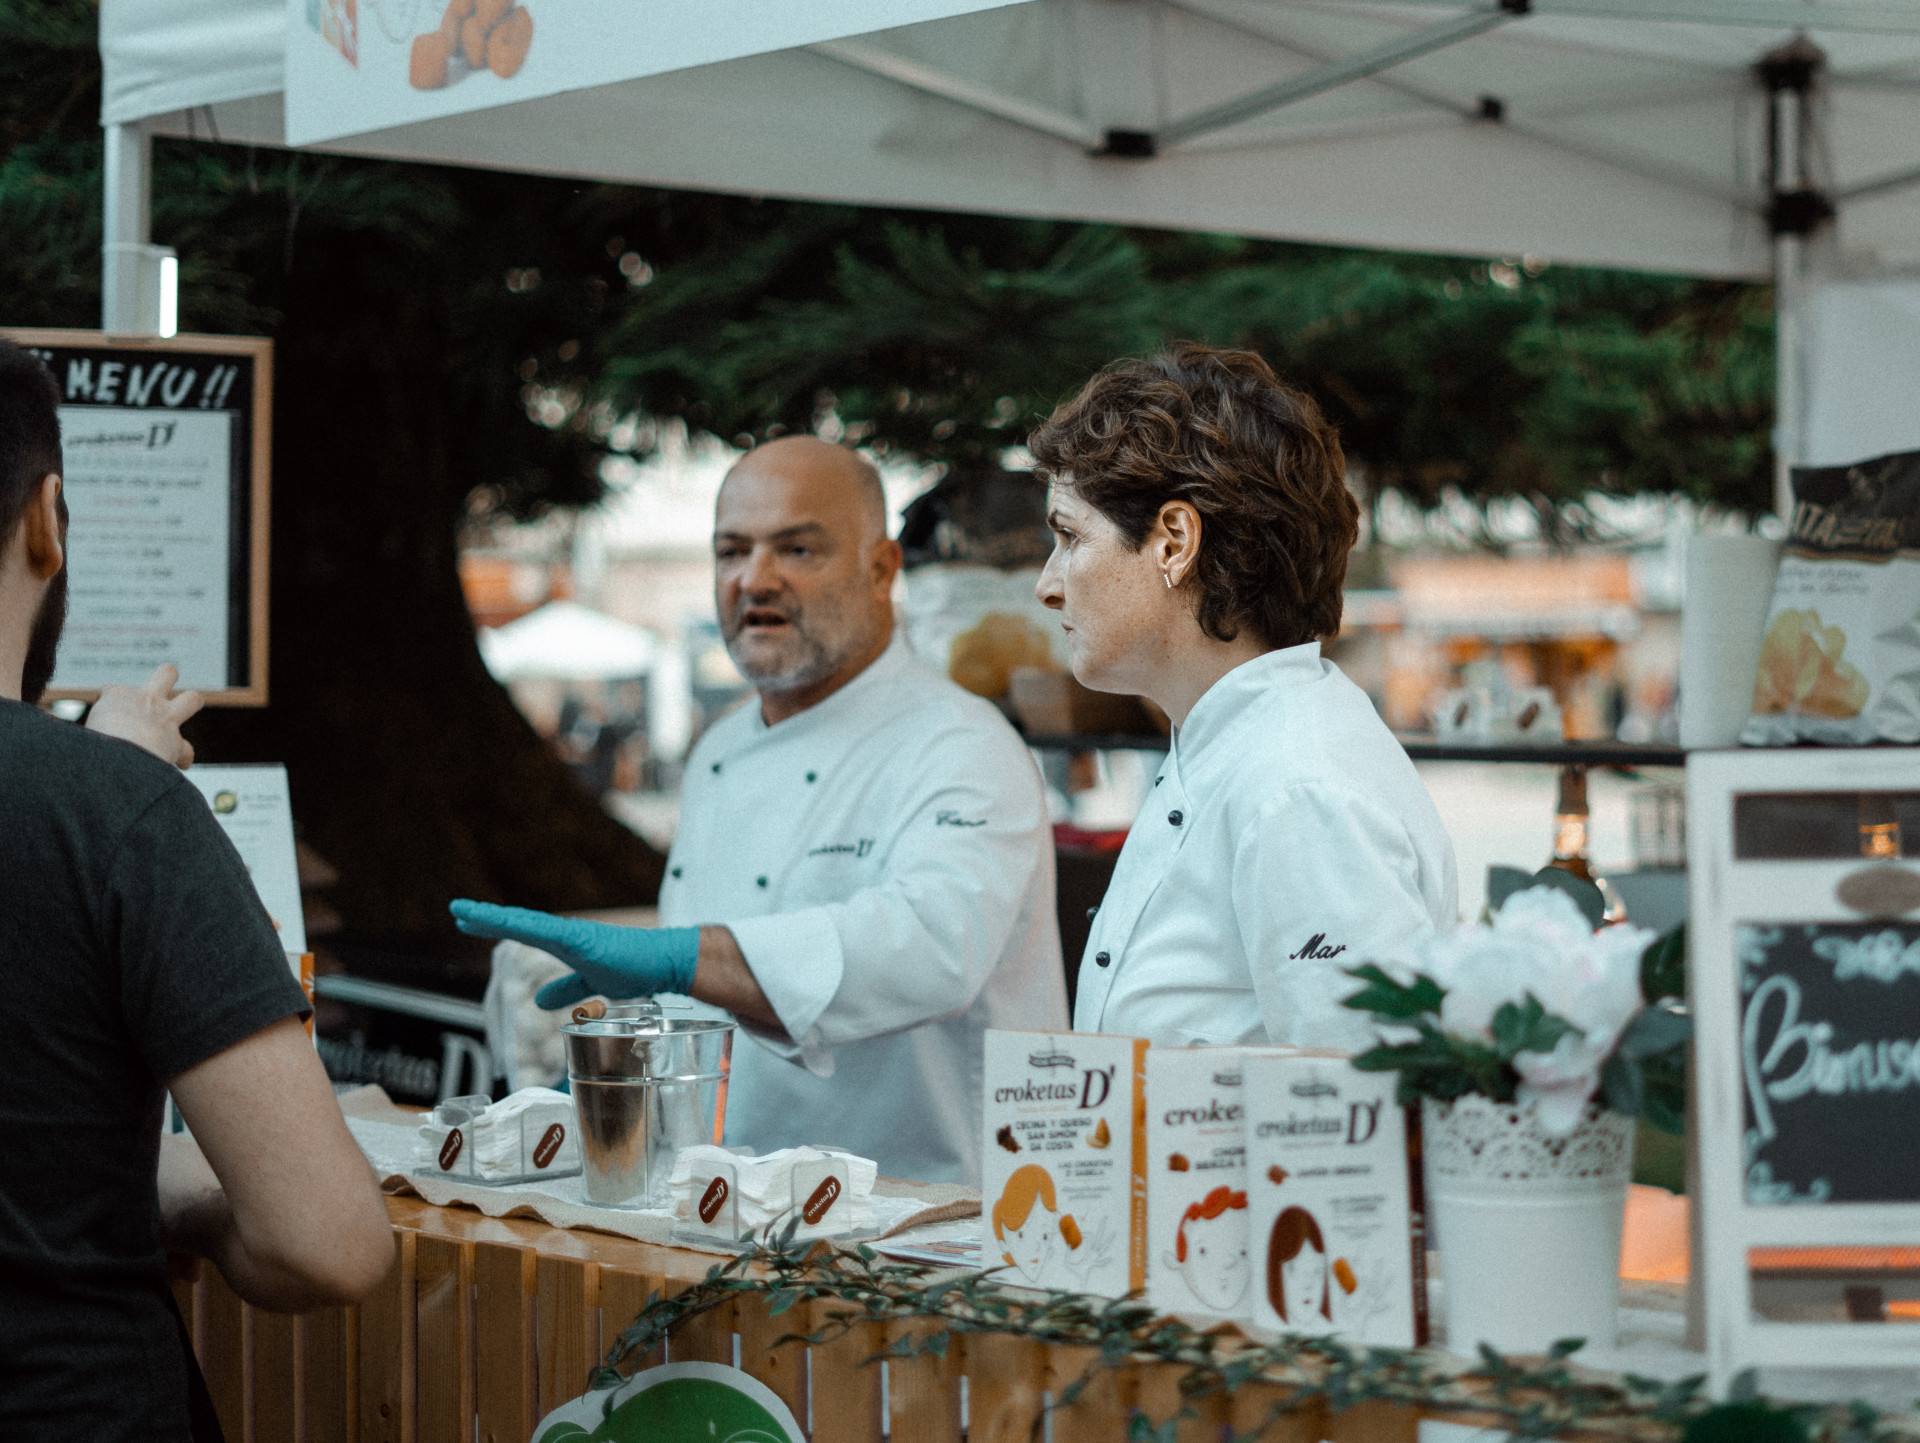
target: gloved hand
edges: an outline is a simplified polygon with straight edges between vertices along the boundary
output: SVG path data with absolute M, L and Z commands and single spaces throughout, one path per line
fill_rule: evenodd
M 561 917 L 533 910 L 457 898 L 449 907 L 459 929 L 469 935 L 514 940 L 552 954 L 576 969 L 572 975 L 551 981 L 537 991 L 534 1002 L 545 1011 L 573 1006 L 596 994 L 618 999 L 652 995 L 659 992 L 688 993 L 693 981 L 699 948 L 699 928 L 635 928 Z

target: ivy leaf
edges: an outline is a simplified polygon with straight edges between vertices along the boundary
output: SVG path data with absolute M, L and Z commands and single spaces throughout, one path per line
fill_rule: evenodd
M 1668 998 L 1684 999 L 1686 995 L 1686 926 L 1683 922 L 1651 943 L 1643 953 L 1640 964 L 1640 978 L 1643 997 L 1650 1006 Z
M 1807 1443 L 1811 1436 L 1805 1417 L 1799 1411 L 1777 1407 L 1757 1397 L 1745 1397 L 1715 1406 L 1689 1420 L 1681 1433 L 1682 1443 Z M 1740 1388 L 1740 1378 L 1736 1378 L 1734 1388 Z
M 1528 993 L 1521 1004 L 1504 1003 L 1496 1010 L 1491 1021 L 1491 1030 L 1501 1061 L 1509 1061 L 1521 1051 L 1551 1053 L 1562 1037 L 1571 1034 L 1580 1035 L 1581 1031 L 1568 1021 L 1548 1012 L 1533 994 Z
M 1636 1060 L 1647 1059 L 1683 1046 L 1693 1035 L 1693 1023 L 1687 1014 L 1665 1007 L 1649 1006 L 1636 1014 L 1624 1030 L 1617 1046 L 1618 1052 Z
M 1600 1090 L 1607 1107 L 1626 1116 L 1639 1117 L 1645 1112 L 1645 1092 L 1643 1072 L 1639 1061 L 1618 1051 L 1606 1059 L 1601 1071 Z
M 1548 1352 L 1548 1358 L 1555 1361 L 1567 1358 L 1585 1346 L 1587 1341 L 1585 1338 L 1562 1338 L 1553 1343 Z
M 1549 866 L 1534 874 L 1528 883 L 1529 887 L 1548 887 L 1565 892 L 1572 898 L 1590 925 L 1597 930 L 1604 920 L 1605 898 L 1596 885 L 1561 868 Z
M 1486 890 L 1490 912 L 1497 913 L 1511 896 L 1533 884 L 1533 877 L 1523 869 L 1496 864 L 1488 867 Z
M 1349 975 L 1369 985 L 1345 999 L 1344 1006 L 1373 1014 L 1378 1018 L 1400 1021 L 1410 1020 L 1425 1014 L 1438 1015 L 1445 991 L 1429 977 L 1420 974 L 1411 985 L 1400 983 L 1375 964 L 1367 963 L 1347 970 Z

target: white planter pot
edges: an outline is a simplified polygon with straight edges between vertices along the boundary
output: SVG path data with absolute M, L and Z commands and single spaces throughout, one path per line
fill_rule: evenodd
M 1572 1134 L 1557 1138 L 1542 1127 L 1534 1109 L 1469 1095 L 1451 1104 L 1423 1100 L 1423 1153 L 1428 1223 L 1441 1257 L 1448 1349 L 1471 1357 L 1483 1342 L 1504 1353 L 1541 1353 L 1562 1338 L 1584 1338 L 1593 1347 L 1613 1347 L 1616 1341 L 1619 1266 L 1624 1208 L 1633 1157 L 1634 1123 L 1630 1117 L 1593 1107 Z

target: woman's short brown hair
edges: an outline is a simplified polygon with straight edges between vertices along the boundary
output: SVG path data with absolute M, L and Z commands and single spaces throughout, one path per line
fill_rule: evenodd
M 1244 625 L 1275 649 L 1338 633 L 1348 555 L 1358 536 L 1358 506 L 1345 484 L 1345 462 L 1336 431 L 1310 396 L 1287 385 L 1255 353 L 1181 343 L 1150 359 L 1118 361 L 1101 371 L 1030 436 L 1028 446 L 1040 467 L 1111 520 L 1135 549 L 1143 545 L 1163 505 L 1180 499 L 1201 514 L 1197 620 L 1207 635 L 1230 642 Z

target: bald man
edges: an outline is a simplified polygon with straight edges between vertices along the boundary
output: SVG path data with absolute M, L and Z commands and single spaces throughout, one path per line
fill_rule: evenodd
M 759 696 L 710 727 L 687 761 L 680 823 L 660 896 L 660 929 L 619 928 L 468 901 L 453 904 L 463 931 L 530 942 L 577 969 L 540 992 L 541 1006 L 567 1007 L 589 996 L 683 994 L 733 1013 L 757 1044 L 735 1049 L 725 1140 L 762 1152 L 809 1142 L 850 1147 L 896 1178 L 979 1182 L 982 1034 L 988 1027 L 1066 1030 L 1051 835 L 1040 779 L 1026 747 L 998 711 L 916 658 L 897 634 L 889 595 L 901 563 L 876 472 L 854 452 L 810 438 L 785 438 L 754 449 L 728 474 L 716 503 L 716 605 L 728 651 Z

